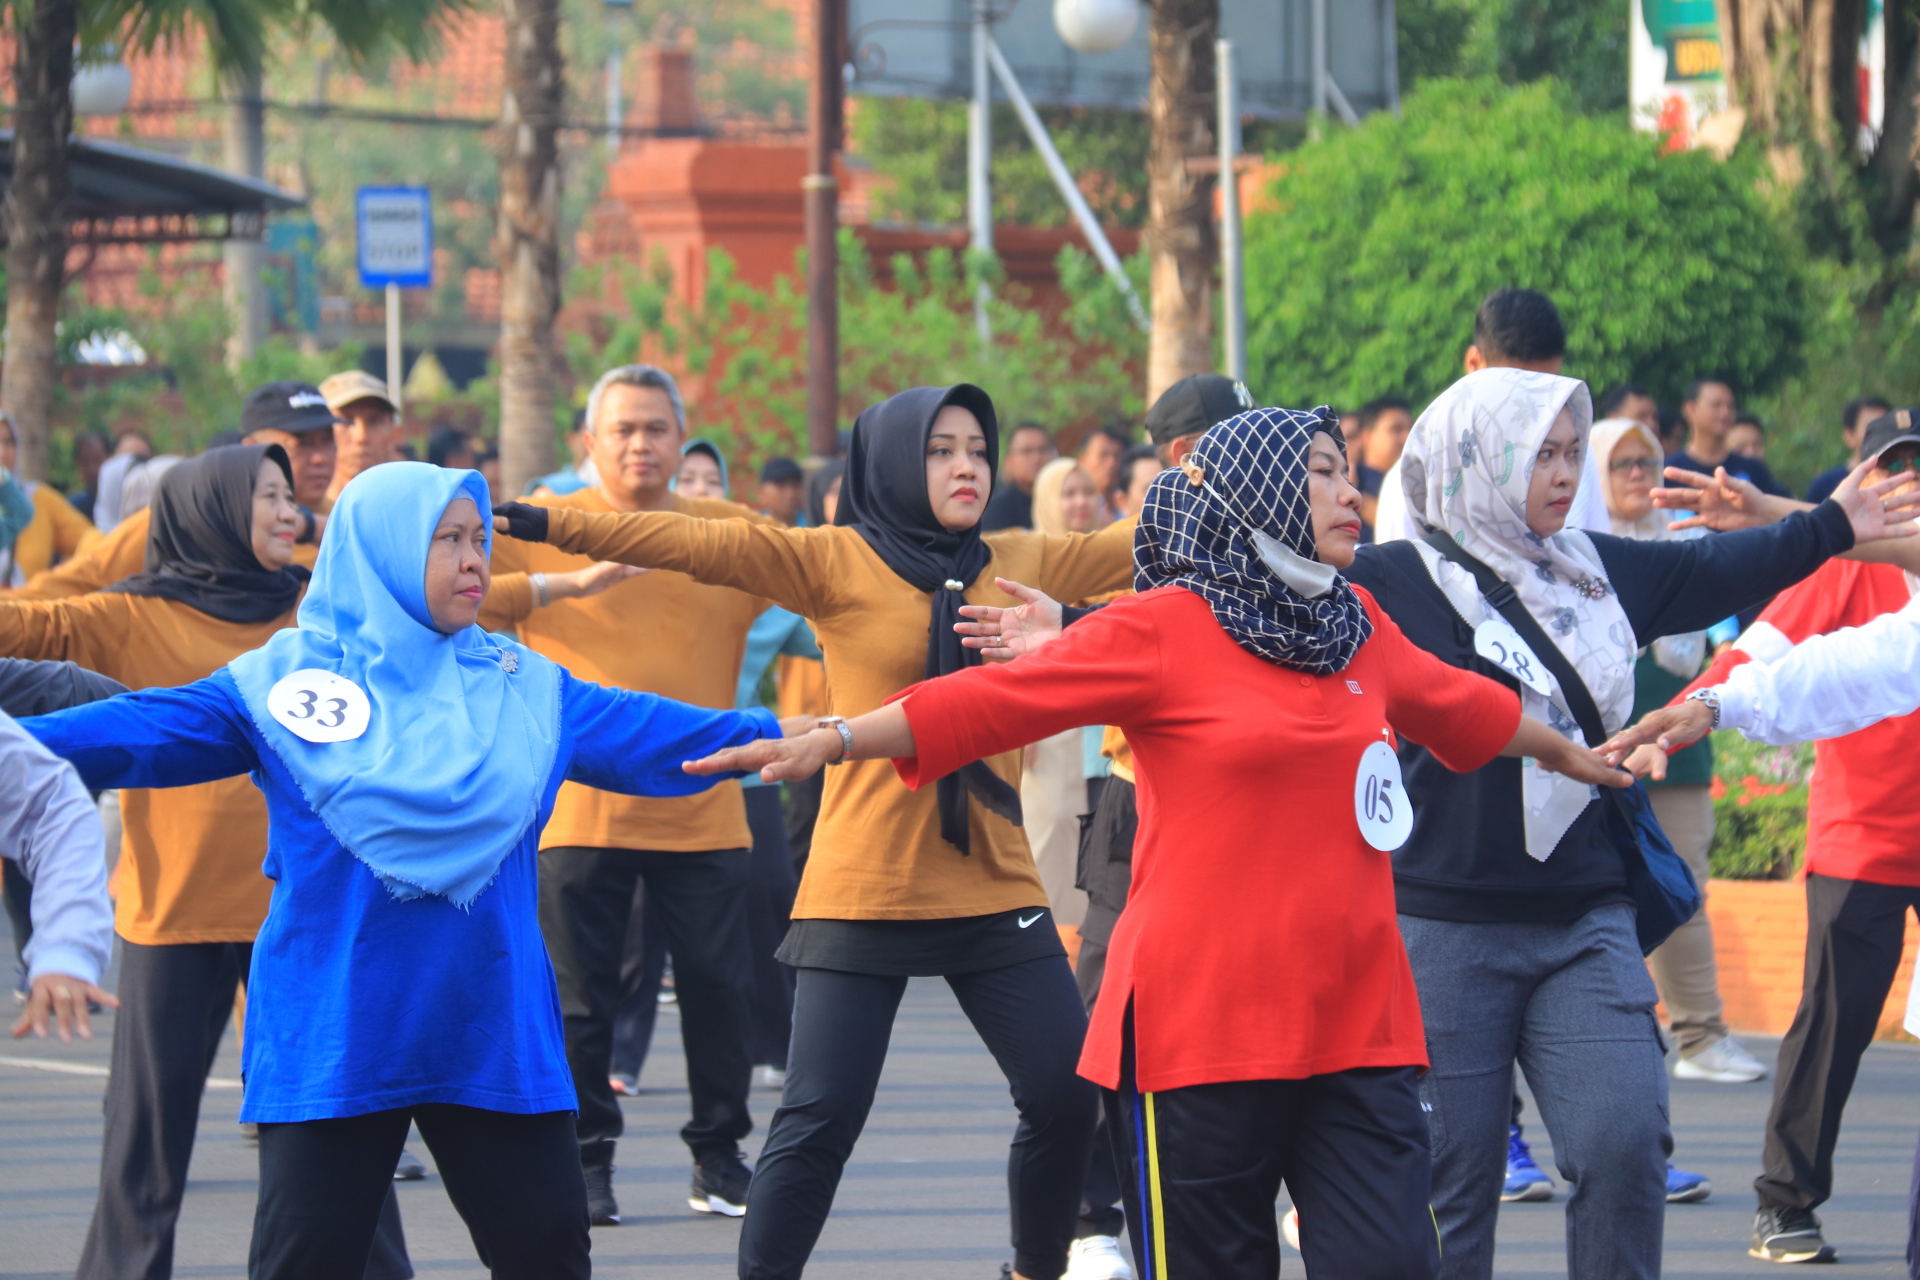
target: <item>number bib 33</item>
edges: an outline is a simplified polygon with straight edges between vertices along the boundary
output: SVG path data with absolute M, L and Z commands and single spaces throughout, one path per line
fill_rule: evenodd
M 1396 752 L 1384 741 L 1375 741 L 1363 752 L 1356 778 L 1355 793 L 1356 820 L 1363 838 L 1375 849 L 1390 852 L 1402 846 L 1410 835 L 1413 819 L 1411 804 L 1405 790 Z
M 319 669 L 300 669 L 280 679 L 269 692 L 266 707 L 274 719 L 305 742 L 328 743 L 357 739 L 366 731 L 370 718 L 370 702 L 360 686 L 332 672 Z

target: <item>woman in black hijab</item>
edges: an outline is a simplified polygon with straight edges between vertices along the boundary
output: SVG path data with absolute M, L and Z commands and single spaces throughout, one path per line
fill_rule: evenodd
M 98 1200 L 78 1273 L 82 1278 L 162 1270 L 169 1256 L 195 1134 L 199 1102 L 273 887 L 261 870 L 267 842 L 267 812 L 260 791 L 243 775 L 185 788 L 122 791 L 123 840 L 116 880 L 116 926 L 122 957 Z M 294 543 L 303 521 L 294 500 L 290 462 L 280 445 L 217 448 L 169 469 L 155 493 L 144 571 L 97 593 L 47 601 L 0 600 L 0 656 L 74 662 L 135 689 L 178 687 L 206 677 L 293 622 L 309 571 L 292 563 Z M 367 1277 L 410 1276 L 395 1201 L 388 1200 Z
M 1018 816 L 1019 753 L 1012 751 L 969 763 L 937 790 L 908 791 L 886 761 L 854 761 L 828 771 L 820 817 L 780 959 L 799 970 L 785 1093 L 754 1175 L 741 1245 L 742 1280 L 798 1278 L 832 1204 L 839 1177 L 871 1104 L 897 1007 L 910 976 L 944 976 L 1009 1079 L 1021 1118 L 1009 1165 L 1015 1276 L 1054 1280 L 1065 1270 L 1094 1121 L 1094 1094 L 1074 1070 L 1087 1021 Z M 960 604 L 1008 605 L 999 579 L 1053 583 L 1055 597 L 1075 600 L 1127 586 L 1132 576 L 1132 522 L 1092 535 L 1048 536 L 1015 529 L 982 534 L 978 526 L 994 482 L 998 418 L 985 391 L 964 385 L 908 390 L 864 411 L 856 423 L 833 525 L 793 529 L 740 519 L 708 520 L 669 513 L 603 514 L 511 504 L 495 509 L 508 533 L 603 559 L 678 571 L 767 598 L 809 620 L 824 654 L 834 718 L 793 718 L 790 733 L 876 709 L 915 683 L 977 662 L 953 632 Z

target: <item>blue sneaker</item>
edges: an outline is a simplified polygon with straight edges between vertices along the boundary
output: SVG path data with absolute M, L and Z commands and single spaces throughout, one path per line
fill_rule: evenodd
M 1706 1200 L 1712 1192 L 1710 1180 L 1704 1175 L 1678 1170 L 1669 1162 L 1666 1177 L 1666 1199 L 1668 1203 L 1693 1203 Z
M 1550 1177 L 1539 1168 L 1531 1156 L 1529 1146 L 1523 1139 L 1521 1125 L 1510 1125 L 1509 1152 L 1501 1201 L 1506 1202 L 1526 1202 L 1549 1201 L 1555 1196 L 1555 1185 Z

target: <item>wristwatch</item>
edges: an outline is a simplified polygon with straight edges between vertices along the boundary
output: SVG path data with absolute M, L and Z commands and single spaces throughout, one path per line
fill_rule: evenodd
M 1686 701 L 1697 701 L 1706 705 L 1711 713 L 1711 730 L 1717 730 L 1721 727 L 1722 707 L 1717 687 L 1704 687 L 1688 695 Z
M 831 728 L 836 729 L 842 741 L 843 749 L 842 757 L 829 761 L 829 765 L 840 765 L 850 758 L 854 747 L 853 736 L 849 725 L 845 716 L 828 716 L 820 719 L 815 727 L 820 729 Z

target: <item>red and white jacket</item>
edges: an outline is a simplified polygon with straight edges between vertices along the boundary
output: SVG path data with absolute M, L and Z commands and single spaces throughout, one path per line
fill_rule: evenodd
M 1845 736 L 1818 741 L 1810 792 L 1805 870 L 1811 874 L 1920 888 L 1920 712 L 1889 718 Z M 1775 599 L 1732 648 L 1675 699 L 1676 703 L 1697 688 L 1723 684 L 1732 670 L 1748 662 L 1775 663 L 1803 641 L 1905 609 L 1915 596 L 1910 578 L 1898 567 L 1835 559 Z

